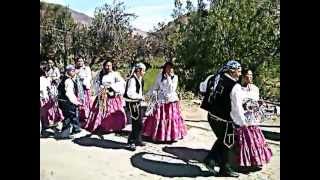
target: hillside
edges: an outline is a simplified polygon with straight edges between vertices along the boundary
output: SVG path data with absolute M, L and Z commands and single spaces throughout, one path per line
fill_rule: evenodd
M 72 18 L 78 23 L 88 26 L 91 24 L 92 20 L 92 18 L 83 13 L 75 11 L 75 10 L 70 9 Z
M 89 27 L 92 22 L 93 18 L 81 12 L 79 12 L 69 8 L 71 15 L 75 22 L 82 24 Z M 42 10 L 46 11 L 48 10 L 50 11 L 56 8 L 59 8 L 66 7 L 58 4 L 57 4 L 42 2 L 40 2 L 40 11 Z M 133 34 L 136 35 L 140 35 L 143 37 L 147 37 L 148 35 L 148 33 L 138 28 L 133 28 Z M 44 13 L 46 12 L 41 12 Z

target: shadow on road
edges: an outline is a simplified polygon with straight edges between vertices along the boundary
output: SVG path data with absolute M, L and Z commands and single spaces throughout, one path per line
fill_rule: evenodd
M 195 149 L 184 147 L 169 147 L 165 146 L 167 147 L 163 147 L 163 151 L 167 153 L 169 153 L 173 155 L 186 162 L 190 162 L 188 161 L 193 160 L 200 162 L 203 162 L 204 158 L 206 157 L 209 152 L 208 150 L 202 149 Z
M 269 131 L 263 130 L 262 131 L 262 132 L 266 139 L 272 140 L 275 141 L 280 141 L 280 133 L 276 132 Z
M 177 159 L 176 157 L 157 154 L 144 152 L 141 152 L 134 155 L 129 159 L 131 159 L 131 163 L 133 166 L 149 173 L 159 175 L 165 177 L 208 177 L 213 175 L 208 171 L 202 171 L 198 166 L 190 164 L 177 163 L 160 161 L 148 159 L 147 160 L 146 156 L 150 155 L 153 157 L 159 156 L 160 158 L 161 159 L 166 158 Z
M 71 141 L 74 142 L 74 143 L 83 146 L 93 146 L 102 148 L 111 149 L 125 149 L 126 143 L 117 142 L 109 140 L 93 138 L 89 137 L 83 137 L 77 138 Z

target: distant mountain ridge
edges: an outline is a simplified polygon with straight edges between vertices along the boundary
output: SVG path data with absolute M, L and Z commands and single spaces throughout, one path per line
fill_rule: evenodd
M 83 13 L 75 11 L 75 10 L 70 9 L 72 18 L 78 23 L 88 26 L 92 23 L 92 18 Z
M 81 12 L 76 11 L 70 8 L 69 8 L 72 17 L 76 23 L 82 24 L 86 26 L 90 26 L 92 22 L 93 18 Z M 142 30 L 138 28 L 133 28 L 133 34 L 136 35 L 141 35 L 142 37 L 146 37 L 148 36 L 148 32 Z M 43 2 L 40 3 L 49 4 L 55 6 L 63 6 L 63 5 L 51 3 Z

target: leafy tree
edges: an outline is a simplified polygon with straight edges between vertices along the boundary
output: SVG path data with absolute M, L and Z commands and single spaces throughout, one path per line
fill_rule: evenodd
M 189 12 L 188 23 L 180 23 L 179 31 L 175 34 L 182 37 L 176 40 L 176 54 L 177 62 L 181 68 L 179 72 L 182 84 L 187 90 L 191 90 L 197 92 L 199 83 L 208 75 L 213 73 L 225 62 L 230 59 L 238 59 L 243 65 L 247 65 L 256 73 L 257 84 L 262 90 L 262 95 L 266 96 L 267 94 L 265 90 L 266 86 L 265 82 L 271 79 L 276 79 L 279 77 L 280 37 L 279 29 L 280 31 L 279 0 L 245 0 L 241 1 L 233 0 L 217 0 L 211 2 L 208 12 L 203 6 L 198 6 L 198 10 Z M 268 95 L 275 96 L 277 93 Z
M 117 64 L 124 63 L 130 60 L 128 50 L 127 42 L 131 37 L 131 32 L 130 19 L 137 17 L 133 14 L 125 13 L 125 7 L 123 2 L 113 1 L 113 5 L 106 4 L 102 7 L 95 10 L 94 18 L 92 24 L 89 28 L 89 36 L 91 40 L 90 54 L 93 58 L 91 65 L 97 63 L 101 63 L 98 58 L 111 57 Z

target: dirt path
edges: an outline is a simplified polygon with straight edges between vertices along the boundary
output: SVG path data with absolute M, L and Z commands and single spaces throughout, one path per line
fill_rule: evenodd
M 87 132 L 82 133 L 79 137 L 73 140 L 62 140 L 58 141 L 52 138 L 40 139 L 40 180 L 99 180 L 110 179 L 114 180 L 131 179 L 154 179 L 158 180 L 171 178 L 176 179 L 216 179 L 217 177 L 212 176 L 203 165 L 201 162 L 216 139 L 212 132 L 208 129 L 209 125 L 205 119 L 205 114 L 193 107 L 184 106 L 183 111 L 188 127 L 188 134 L 184 139 L 173 144 L 156 144 L 148 142 L 146 146 L 142 148 L 138 148 L 135 152 L 127 151 L 124 146 L 127 141 L 127 133 L 119 135 L 112 134 L 104 135 L 104 141 L 97 136 L 87 137 L 83 137 Z M 280 146 L 272 143 L 271 146 L 274 155 L 270 163 L 264 167 L 262 171 L 247 175 L 241 174 L 240 179 L 247 180 L 253 179 L 268 180 L 276 180 L 280 179 Z M 234 179 L 232 178 L 221 178 L 220 179 Z

